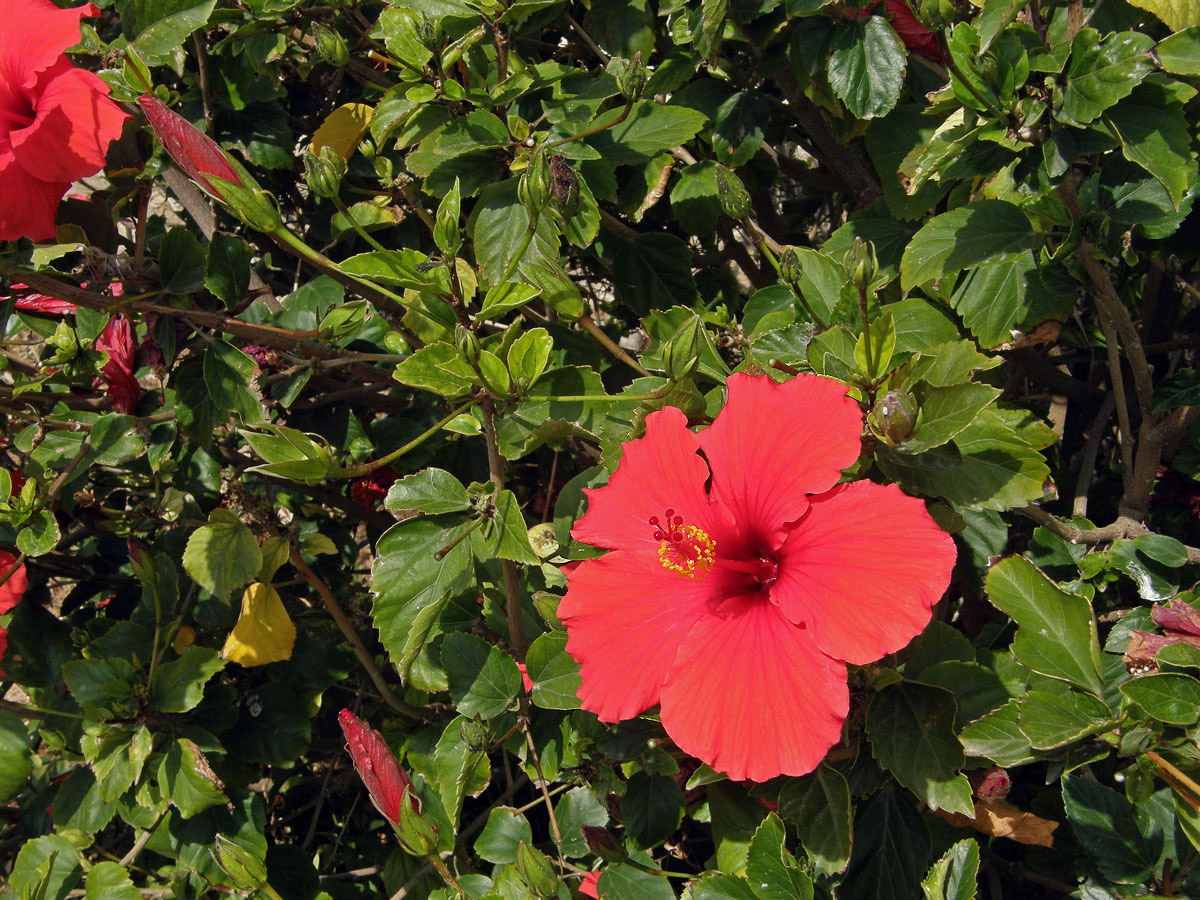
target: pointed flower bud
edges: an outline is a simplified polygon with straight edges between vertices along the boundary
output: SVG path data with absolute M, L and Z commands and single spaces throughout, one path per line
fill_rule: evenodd
M 641 96 L 647 81 L 647 72 L 640 50 L 629 60 L 614 60 L 612 70 L 620 92 L 628 101 L 636 100 Z
M 267 882 L 267 875 L 265 863 L 249 850 L 219 832 L 214 839 L 215 845 L 210 852 L 218 866 L 231 880 L 235 887 L 247 890 L 261 889 Z
M 617 841 L 610 831 L 605 828 L 586 824 L 580 826 L 581 832 L 590 851 L 601 859 L 607 862 L 619 862 L 625 859 L 627 855 L 624 849 Z
M 543 150 L 539 147 L 530 158 L 528 167 L 519 176 L 517 192 L 519 201 L 531 214 L 539 212 L 545 207 L 551 197 L 551 177 L 549 165 Z
M 698 315 L 694 315 L 683 323 L 666 343 L 663 351 L 664 367 L 670 380 L 681 381 L 690 377 L 695 371 L 699 362 L 702 344 L 703 325 Z
M 306 183 L 314 195 L 327 199 L 333 199 L 338 196 L 342 179 L 346 172 L 346 161 L 330 146 L 323 146 L 316 152 L 310 149 L 303 154 Z
M 559 887 L 559 879 L 550 860 L 544 854 L 522 841 L 517 850 L 515 865 L 519 876 L 532 895 L 539 898 L 548 898 L 556 895 Z
M 348 709 L 343 709 L 338 717 L 353 763 L 378 810 L 393 824 L 399 823 L 401 803 L 407 792 L 409 805 L 416 812 L 420 812 L 420 802 L 412 790 L 412 782 L 396 761 L 379 732 L 369 727 Z
M 310 28 L 310 35 L 314 40 L 318 52 L 325 61 L 336 67 L 344 67 L 349 62 L 349 52 L 346 42 L 337 31 L 322 23 L 314 23 Z
M 795 247 L 790 245 L 785 247 L 780 257 L 780 273 L 785 282 L 795 287 L 802 275 L 802 264 Z
M 851 281 L 860 292 L 865 292 L 874 280 L 878 269 L 878 263 L 876 251 L 873 242 L 856 237 L 851 247 L 844 256 L 844 266 L 851 276 Z
M 919 413 L 919 408 L 913 395 L 905 391 L 893 390 L 885 393 L 877 399 L 870 416 L 872 426 L 890 445 L 894 446 L 908 439 L 915 431 Z
M 741 180 L 731 169 L 719 164 L 716 167 L 716 176 L 718 197 L 723 213 L 733 219 L 742 219 L 749 215 L 751 208 L 751 199 Z
M 990 803 L 1005 799 L 1009 794 L 1011 787 L 1011 780 L 1006 770 L 998 766 L 993 766 L 978 773 L 970 780 L 976 796 L 981 800 Z
M 212 175 L 238 184 L 242 183 L 219 145 L 180 115 L 170 110 L 154 96 L 148 94 L 140 97 L 138 101 L 156 135 L 171 158 L 195 182 L 219 199 L 225 199 L 205 176 Z

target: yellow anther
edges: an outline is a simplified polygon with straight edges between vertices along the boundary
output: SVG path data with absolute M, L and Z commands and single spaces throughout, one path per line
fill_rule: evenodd
M 715 541 L 702 529 L 696 526 L 681 526 L 674 531 L 671 540 L 662 540 L 658 552 L 661 566 L 685 577 L 696 579 L 707 573 L 715 559 Z

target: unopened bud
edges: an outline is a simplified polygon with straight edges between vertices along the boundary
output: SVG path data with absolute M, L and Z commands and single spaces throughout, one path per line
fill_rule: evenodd
M 458 323 L 455 332 L 455 341 L 459 354 L 466 363 L 473 368 L 477 366 L 481 351 L 481 344 L 475 332 Z
M 552 208 L 565 219 L 571 219 L 580 209 L 580 197 L 578 177 L 574 170 L 564 157 L 555 154 L 550 160 L 549 169 L 551 180 L 551 196 Z
M 131 567 L 139 581 L 145 583 L 155 576 L 155 565 L 152 555 L 146 545 L 136 538 L 130 537 L 126 539 Z
M 850 273 L 852 282 L 858 291 L 865 292 L 870 287 L 878 270 L 878 262 L 874 244 L 859 237 L 855 237 L 853 244 L 844 257 L 844 267 Z
M 669 379 L 673 381 L 681 381 L 690 377 L 698 366 L 702 344 L 703 325 L 698 315 L 694 315 L 681 325 L 666 343 L 663 353 L 664 365 Z
M 336 30 L 322 23 L 314 23 L 310 28 L 310 34 L 314 41 L 318 52 L 323 59 L 331 65 L 339 68 L 347 65 L 349 58 L 349 52 L 346 42 Z
M 971 777 L 971 783 L 975 793 L 979 799 L 989 803 L 1005 799 L 1008 795 L 1011 788 L 1011 780 L 1006 770 L 998 766 L 993 766 Z
M 214 846 L 209 850 L 218 867 L 232 880 L 235 887 L 247 890 L 256 890 L 262 888 L 267 882 L 267 874 L 264 862 L 249 850 L 218 832 L 214 839 Z
M 605 828 L 586 824 L 580 826 L 581 832 L 590 851 L 601 859 L 607 862 L 619 862 L 625 859 L 627 855 L 624 849 L 617 841 L 610 831 Z
M 323 146 L 316 153 L 310 149 L 303 154 L 306 182 L 311 192 L 316 196 L 327 199 L 335 199 L 339 193 L 342 179 L 347 169 L 345 160 L 330 146 Z
M 408 852 L 415 856 L 427 857 L 437 849 L 438 841 L 438 829 L 432 819 L 425 813 L 423 805 L 416 795 L 414 787 L 410 783 L 405 790 L 399 808 L 399 820 L 392 825 L 401 843 Z
M 528 166 L 519 177 L 517 190 L 519 202 L 532 214 L 540 212 L 549 201 L 551 190 L 551 176 L 545 152 L 539 147 L 531 156 Z
M 718 197 L 723 213 L 731 218 L 742 219 L 748 216 L 751 210 L 751 198 L 740 178 L 730 169 L 718 163 L 716 167 L 716 176 Z
M 802 275 L 803 269 L 801 261 L 795 247 L 789 245 L 784 248 L 780 258 L 780 274 L 784 281 L 793 287 L 797 285 Z
M 550 860 L 544 854 L 522 841 L 517 850 L 515 865 L 519 876 L 532 895 L 539 898 L 548 898 L 556 895 L 559 887 L 559 879 Z
M 631 60 L 613 60 L 612 70 L 620 92 L 626 99 L 632 101 L 640 98 L 647 80 L 647 74 L 641 51 L 637 51 Z
M 490 746 L 492 737 L 490 728 L 477 716 L 472 719 L 464 719 L 460 725 L 460 736 L 470 752 L 485 752 Z
M 892 446 L 900 443 L 912 436 L 915 430 L 919 413 L 919 408 L 913 395 L 905 391 L 893 390 L 885 393 L 878 398 L 872 410 L 871 417 L 872 423 L 876 430 Z

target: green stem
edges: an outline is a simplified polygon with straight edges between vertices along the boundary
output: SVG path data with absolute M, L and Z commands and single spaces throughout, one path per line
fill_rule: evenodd
M 434 554 L 434 559 L 440 561 L 482 524 L 483 518 L 476 518 L 469 523 L 465 529 L 452 539 L 449 543 L 438 550 Z
M 445 883 L 461 897 L 467 896 L 460 884 L 459 884 L 440 857 L 436 851 L 428 857 L 430 863 L 438 873 Z
M 865 289 L 860 288 L 858 292 L 863 323 L 863 335 L 869 372 L 868 374 L 873 378 L 875 374 L 875 362 L 872 351 L 872 344 L 870 332 L 870 325 L 868 317 L 868 303 Z
M 628 115 L 632 108 L 633 100 L 629 99 L 626 103 L 626 106 L 618 116 L 609 122 L 559 140 L 553 142 L 546 145 L 548 150 L 592 135 L 616 126 L 622 122 Z
M 0 700 L 0 709 L 14 713 L 20 717 L 31 718 L 45 718 L 51 716 L 60 716 L 85 721 L 89 718 L 84 715 L 26 704 L 17 703 L 12 701 Z
M 609 402 L 644 401 L 660 399 L 662 395 L 658 392 L 650 392 L 648 393 L 632 393 L 616 395 L 556 395 L 549 399 L 555 402 Z
M 376 460 L 355 466 L 334 468 L 329 474 L 330 477 L 343 478 L 353 478 L 368 474 L 390 463 L 413 449 L 443 429 L 448 423 L 471 407 L 476 403 L 476 399 L 471 399 L 454 410 L 418 436 L 396 450 Z
M 516 272 L 521 259 L 528 249 L 533 239 L 541 212 L 532 212 L 530 216 L 530 220 L 525 233 L 515 253 L 508 264 L 502 277 L 497 283 L 502 284 L 509 281 Z

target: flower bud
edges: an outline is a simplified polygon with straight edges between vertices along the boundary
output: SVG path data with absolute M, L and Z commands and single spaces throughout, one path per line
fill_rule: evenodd
M 627 855 L 624 849 L 617 841 L 610 831 L 605 828 L 586 824 L 580 826 L 581 832 L 590 851 L 601 859 L 607 862 L 619 862 L 625 859 Z
M 394 829 L 403 847 L 412 855 L 426 857 L 435 852 L 438 845 L 438 830 L 435 823 L 424 811 L 415 793 L 415 789 L 411 784 L 404 792 L 405 801 L 399 805 L 399 821 L 394 824 Z
M 795 247 L 789 245 L 784 248 L 780 258 L 780 274 L 784 281 L 794 288 L 797 284 L 802 275 L 803 267 Z
M 231 879 L 235 887 L 246 890 L 260 890 L 267 882 L 267 874 L 264 862 L 249 850 L 218 832 L 214 839 L 215 846 L 210 849 L 210 853 L 220 869 Z
M 853 244 L 844 257 L 844 266 L 851 275 L 851 281 L 859 292 L 866 292 L 874 280 L 878 269 L 878 260 L 873 242 L 864 240 L 859 237 L 855 237 Z
M 237 184 L 242 183 L 221 147 L 211 138 L 202 132 L 183 117 L 170 110 L 154 96 L 147 94 L 140 97 L 138 101 L 144 112 L 148 122 L 171 159 L 194 181 L 218 199 L 225 200 L 223 196 L 205 176 L 212 175 Z
M 136 538 L 130 537 L 126 539 L 131 567 L 136 577 L 144 584 L 156 576 L 155 565 L 153 557 L 146 545 Z
M 478 366 L 481 350 L 481 345 L 478 337 L 475 332 L 461 324 L 457 324 L 455 330 L 455 342 L 460 356 L 472 369 Z
M 553 155 L 550 160 L 549 169 L 551 180 L 551 197 L 552 207 L 565 219 L 572 218 L 580 209 L 580 194 L 577 174 L 565 158 L 559 155 Z
M 550 199 L 551 177 L 544 149 L 539 147 L 530 158 L 529 164 L 519 177 L 517 190 L 519 202 L 532 214 L 540 212 Z
M 339 712 L 339 720 L 353 763 L 375 806 L 389 821 L 407 850 L 415 855 L 427 855 L 437 847 L 437 829 L 433 822 L 424 814 L 421 802 L 409 777 L 399 766 L 380 734 L 360 720 L 348 708 Z
M 326 62 L 336 67 L 344 67 L 349 62 L 349 52 L 346 42 L 337 31 L 322 23 L 314 23 L 310 29 L 310 35 L 315 42 L 317 51 Z
M 702 346 L 701 341 L 703 328 L 699 315 L 693 315 L 680 326 L 664 346 L 663 359 L 668 378 L 673 381 L 681 381 L 690 377 L 698 366 Z
M 327 199 L 335 199 L 339 193 L 342 179 L 347 169 L 345 160 L 330 146 L 322 146 L 318 152 L 307 150 L 303 156 L 306 182 L 311 192 L 316 196 Z
M 905 391 L 893 390 L 885 393 L 878 398 L 872 410 L 872 422 L 879 434 L 885 438 L 890 445 L 894 446 L 908 439 L 915 431 L 919 412 L 919 408 L 913 395 Z
M 637 51 L 631 60 L 613 60 L 612 72 L 616 80 L 620 93 L 629 101 L 637 100 L 644 90 L 647 79 L 647 74 L 641 51 Z
M 477 716 L 472 719 L 464 719 L 460 725 L 460 735 L 468 749 L 473 752 L 485 752 L 491 744 L 491 729 Z
M 559 887 L 559 879 L 550 860 L 539 851 L 522 841 L 518 846 L 515 863 L 519 877 L 533 896 L 540 898 L 548 898 L 556 895 Z
M 1004 768 L 997 766 L 993 766 L 972 777 L 971 782 L 975 794 L 979 799 L 990 803 L 1005 799 L 1008 795 L 1011 788 L 1011 779 Z
M 716 167 L 716 176 L 718 196 L 723 213 L 731 218 L 742 219 L 749 215 L 751 208 L 750 196 L 740 178 L 730 169 L 718 163 Z

